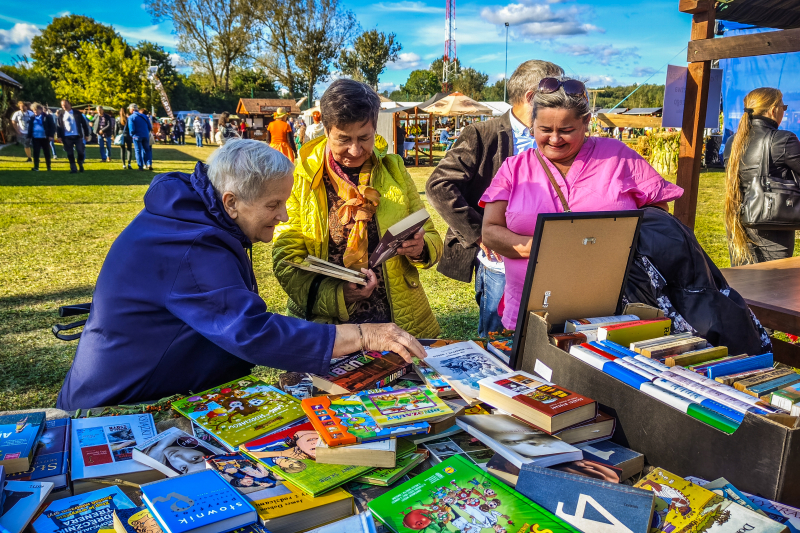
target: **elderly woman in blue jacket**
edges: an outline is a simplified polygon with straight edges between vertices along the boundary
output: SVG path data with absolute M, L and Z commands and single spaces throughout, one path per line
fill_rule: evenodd
M 250 256 L 253 243 L 271 241 L 276 224 L 287 221 L 286 202 L 292 190 L 294 166 L 285 156 L 257 140 L 231 140 L 211 155 L 206 166 L 199 162 L 191 175 L 173 171 L 155 177 L 144 197 L 145 207 L 113 243 L 98 277 L 90 314 L 56 405 L 65 410 L 157 400 L 177 393 L 198 392 L 249 374 L 255 364 L 293 371 L 327 374 L 331 358 L 362 350 L 393 350 L 410 362 L 412 356 L 424 357 L 424 350 L 414 338 L 394 324 L 331 325 L 315 323 L 268 312 L 258 290 Z

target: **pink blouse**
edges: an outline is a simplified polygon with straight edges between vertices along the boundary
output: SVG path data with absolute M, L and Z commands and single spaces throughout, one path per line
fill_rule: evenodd
M 589 137 L 581 148 L 565 178 L 547 158 L 542 156 L 560 187 L 571 210 L 580 212 L 622 210 L 631 210 L 661 202 L 674 200 L 682 195 L 683 189 L 665 180 L 638 154 L 620 141 L 611 138 Z M 562 204 L 532 149 L 506 159 L 480 201 L 481 205 L 497 201 L 508 201 L 506 219 L 508 230 L 521 235 L 533 236 L 538 214 L 563 212 Z M 529 259 L 504 259 L 506 271 L 506 284 L 504 296 L 505 309 L 502 319 L 505 328 L 515 329 Z

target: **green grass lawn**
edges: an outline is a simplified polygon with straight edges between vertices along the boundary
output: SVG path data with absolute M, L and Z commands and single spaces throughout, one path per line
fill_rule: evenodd
M 206 158 L 214 148 L 198 148 L 188 145 L 184 146 L 154 146 L 154 172 L 123 170 L 118 162 L 100 163 L 98 146 L 87 147 L 86 172 L 70 175 L 65 153 L 57 146 L 59 157 L 51 172 L 30 172 L 21 146 L 10 146 L 0 150 L 0 410 L 52 406 L 78 343 L 57 341 L 50 331 L 52 324 L 68 321 L 57 316 L 58 306 L 90 301 L 93 287 L 107 251 L 118 234 L 143 207 L 142 198 L 155 173 L 176 170 L 190 173 L 197 161 Z M 432 269 L 422 273 L 422 280 L 434 311 L 442 327 L 442 337 L 469 338 L 476 334 L 477 310 L 472 286 L 447 279 Z M 723 175 L 719 172 L 702 174 L 697 223 L 697 237 L 719 267 L 729 266 L 721 215 Z M 284 312 L 286 297 L 273 275 L 271 265 L 271 244 L 257 244 L 254 248 L 254 265 L 261 293 L 271 311 Z M 409 169 L 424 199 L 424 184 L 431 171 L 430 167 Z M 427 206 L 443 236 L 446 226 L 434 210 Z M 258 374 L 271 379 L 276 372 L 259 367 Z

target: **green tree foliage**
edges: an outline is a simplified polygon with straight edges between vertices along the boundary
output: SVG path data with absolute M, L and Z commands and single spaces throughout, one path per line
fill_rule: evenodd
M 486 101 L 503 101 L 504 95 L 505 83 L 505 79 L 500 79 L 493 85 L 487 85 L 482 91 L 481 96 L 481 100 Z
M 6 65 L 0 66 L 0 70 L 24 86 L 16 93 L 17 99 L 51 105 L 57 105 L 57 99 L 49 76 L 45 73 L 38 69 L 33 68 L 33 65 L 24 60 L 14 65 Z
M 54 81 L 59 78 L 60 73 L 63 68 L 65 58 L 75 58 L 85 43 L 97 48 L 103 45 L 110 45 L 114 39 L 120 39 L 119 34 L 110 26 L 99 23 L 89 17 L 81 15 L 68 15 L 54 18 L 50 24 L 42 30 L 41 34 L 34 37 L 31 43 L 32 52 L 31 57 L 36 61 L 35 65 L 38 70 L 49 75 L 50 79 Z
M 353 78 L 366 83 L 377 90 L 380 75 L 385 71 L 386 64 L 397 60 L 399 53 L 402 49 L 402 45 L 396 41 L 396 36 L 393 32 L 387 35 L 374 29 L 361 33 L 354 41 L 353 50 L 342 50 L 337 61 L 337 66 L 341 72 Z
M 427 95 L 431 96 L 439 92 L 441 85 L 435 73 L 430 70 L 424 70 L 420 69 L 411 72 L 406 84 L 400 86 L 400 91 L 402 94 L 415 95 Z
M 84 41 L 75 56 L 68 56 L 63 59 L 60 78 L 55 82 L 55 89 L 59 97 L 66 97 L 75 103 L 87 103 L 107 105 L 114 107 L 121 107 L 133 102 L 140 102 L 144 100 L 147 82 L 143 75 L 147 66 L 145 59 L 136 52 L 132 52 L 121 39 L 117 38 L 109 45 L 104 44 L 99 47 Z
M 443 83 L 443 56 L 434 60 L 429 66 L 429 70 L 434 73 L 437 77 L 438 82 L 441 90 L 441 87 Z M 460 70 L 462 65 L 457 58 L 455 68 L 456 73 Z
M 232 93 L 241 97 L 249 97 L 251 90 L 254 92 L 276 92 L 277 89 L 273 80 L 262 70 L 240 69 L 234 71 L 231 87 Z
M 158 67 L 158 77 L 167 92 L 168 96 L 172 94 L 180 82 L 180 78 L 178 72 L 173 64 L 169 53 L 160 45 L 146 41 L 140 41 L 133 49 L 147 62 L 152 61 L 151 65 Z M 149 109 L 154 106 L 157 114 L 162 115 L 166 113 L 161 104 L 161 97 L 155 89 L 151 90 L 147 89 L 143 105 Z
M 648 108 L 663 107 L 665 85 L 653 85 L 649 84 L 642 86 L 632 95 L 620 105 L 620 107 L 631 108 Z M 602 108 L 609 108 L 614 106 L 636 89 L 637 85 L 615 87 L 605 86 L 597 95 L 594 101 L 596 106 Z M 594 100 L 594 95 L 590 95 L 590 102 Z
M 460 92 L 465 95 L 478 101 L 488 81 L 488 75 L 469 67 L 460 69 L 458 73 L 452 81 L 453 90 Z

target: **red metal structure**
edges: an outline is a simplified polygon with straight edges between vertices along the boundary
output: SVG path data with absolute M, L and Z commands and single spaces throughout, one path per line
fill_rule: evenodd
M 446 0 L 445 41 L 443 61 L 442 91 L 446 93 L 450 93 L 450 80 L 456 72 L 457 64 L 457 59 L 455 35 L 456 0 Z

